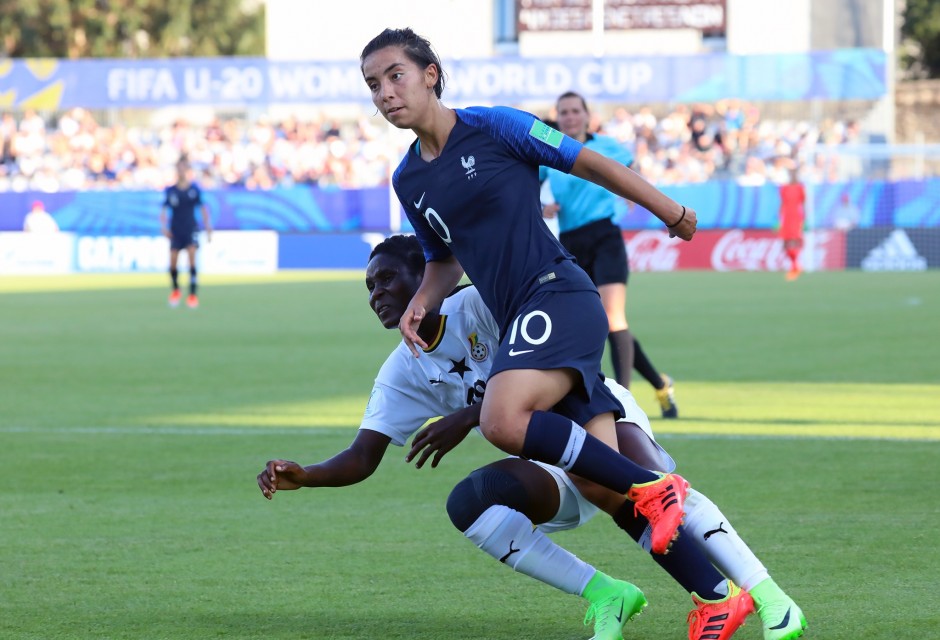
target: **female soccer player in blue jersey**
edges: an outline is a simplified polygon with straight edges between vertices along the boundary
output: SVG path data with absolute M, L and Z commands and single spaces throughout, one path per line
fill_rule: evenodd
M 177 162 L 177 182 L 165 189 L 163 205 L 160 215 L 160 220 L 163 233 L 170 241 L 169 271 L 171 276 L 172 287 L 169 302 L 170 307 L 177 307 L 181 299 L 178 277 L 178 258 L 181 250 L 186 250 L 190 269 L 189 294 L 186 300 L 187 307 L 198 308 L 196 253 L 199 246 L 196 236 L 198 232 L 198 225 L 195 215 L 196 208 L 200 207 L 207 241 L 211 241 L 212 229 L 208 209 L 203 202 L 200 188 L 192 180 L 192 170 L 185 156 Z
M 616 381 L 625 388 L 630 388 L 631 372 L 635 367 L 654 388 L 663 418 L 678 418 L 678 411 L 675 403 L 672 378 L 657 371 L 629 329 L 626 313 L 627 289 L 629 265 L 621 227 L 613 222 L 619 197 L 603 187 L 557 170 L 542 167 L 539 178 L 548 184 L 554 202 L 543 207 L 543 217 L 557 217 L 560 231 L 559 240 L 588 274 L 597 287 L 608 319 L 610 353 Z M 558 129 L 588 148 L 630 167 L 633 162 L 633 154 L 614 138 L 589 133 L 590 113 L 584 97 L 574 92 L 566 92 L 556 100 Z
M 594 284 L 548 230 L 540 214 L 538 165 L 560 169 L 598 184 L 647 208 L 665 222 L 672 234 L 689 241 L 696 230 L 696 212 L 672 201 L 624 166 L 599 154 L 544 124 L 531 114 L 505 107 L 453 110 L 440 103 L 444 82 L 440 61 L 428 42 L 409 29 L 387 29 L 366 45 L 361 56 L 361 69 L 375 106 L 390 123 L 418 135 L 392 177 L 394 188 L 429 259 L 425 276 L 398 327 L 416 358 L 426 345 L 416 330 L 428 309 L 436 308 L 466 272 L 495 318 L 502 334 L 481 411 L 480 427 L 487 439 L 506 452 L 552 464 L 628 496 L 651 524 L 653 552 L 666 553 L 679 528 L 688 483 L 678 475 L 649 472 L 615 451 L 616 441 L 613 428 L 598 429 L 588 421 L 607 412 L 622 416 L 622 406 L 601 381 L 600 365 L 608 332 L 607 318 Z M 595 429 L 603 441 L 590 435 L 582 425 Z

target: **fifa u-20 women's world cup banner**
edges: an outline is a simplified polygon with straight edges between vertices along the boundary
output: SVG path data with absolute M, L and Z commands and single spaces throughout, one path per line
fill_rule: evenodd
M 443 61 L 448 74 L 447 99 L 454 104 L 500 103 L 513 104 L 528 101 L 553 101 L 562 91 L 575 90 L 591 101 L 641 102 L 714 101 L 733 95 L 745 100 L 876 99 L 886 94 L 885 53 L 874 49 L 846 49 L 796 54 L 737 56 L 719 53 L 682 56 L 551 58 L 500 57 L 488 59 Z M 0 108 L 35 109 L 157 107 L 183 104 L 240 107 L 279 104 L 370 103 L 370 96 L 361 76 L 358 61 L 276 62 L 260 58 L 209 58 L 197 59 L 105 60 L 0 60 Z

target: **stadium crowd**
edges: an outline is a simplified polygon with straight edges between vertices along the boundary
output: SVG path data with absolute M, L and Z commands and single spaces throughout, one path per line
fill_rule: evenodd
M 394 167 L 403 150 L 386 125 L 365 116 L 340 122 L 323 117 L 274 119 L 264 115 L 252 120 L 238 117 L 216 118 L 207 123 L 194 123 L 181 119 L 162 127 L 99 124 L 92 112 L 76 107 L 63 113 L 41 114 L 33 110 L 0 114 L 0 191 L 36 191 L 49 192 L 100 189 L 161 189 L 173 180 L 174 164 L 181 153 L 189 157 L 200 184 L 207 189 L 240 186 L 251 190 L 298 184 L 360 188 L 387 184 L 390 162 Z M 757 105 L 729 99 L 716 104 L 676 105 L 657 114 L 652 108 L 616 108 L 608 119 L 593 118 L 593 129 L 616 138 L 635 153 L 635 169 L 655 185 L 703 182 L 713 178 L 734 179 L 745 185 L 786 182 L 792 161 L 818 145 L 836 145 L 859 140 L 857 123 L 828 120 L 820 122 L 763 119 Z M 832 169 L 821 160 L 804 166 L 802 180 L 816 182 L 836 179 Z M 540 114 L 551 120 L 553 113 Z

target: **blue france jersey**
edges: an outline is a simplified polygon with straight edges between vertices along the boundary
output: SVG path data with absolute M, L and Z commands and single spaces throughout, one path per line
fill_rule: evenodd
M 620 197 L 593 183 L 548 167 L 540 167 L 540 176 L 542 180 L 548 179 L 554 200 L 560 207 L 558 215 L 559 232 L 564 232 L 584 226 L 589 223 L 614 216 L 616 212 L 615 207 Z M 634 161 L 632 153 L 618 141 L 607 136 L 589 134 L 584 146 L 629 167 Z
M 583 145 L 540 122 L 534 115 L 507 107 L 456 109 L 457 120 L 439 157 L 429 162 L 422 159 L 415 141 L 393 175 L 393 185 L 429 261 L 442 260 L 454 254 L 504 332 L 522 303 L 538 291 L 596 290 L 594 284 L 558 242 L 542 220 L 539 198 L 538 166 L 543 164 L 565 172 L 571 169 Z
M 197 226 L 195 214 L 196 207 L 202 204 L 200 189 L 196 184 L 192 183 L 182 190 L 176 184 L 166 188 L 163 206 L 171 209 L 170 225 L 171 230 L 175 236 L 194 232 Z

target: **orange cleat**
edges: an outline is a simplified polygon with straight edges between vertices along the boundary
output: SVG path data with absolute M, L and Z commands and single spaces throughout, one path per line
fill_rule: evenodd
M 755 604 L 749 593 L 741 589 L 729 580 L 729 593 L 725 598 L 715 601 L 702 600 L 693 592 L 692 598 L 696 608 L 689 613 L 687 620 L 689 627 L 689 640 L 728 640 L 744 623 L 747 616 L 755 610 Z
M 189 308 L 193 309 L 198 308 L 199 304 L 198 297 L 194 294 L 190 294 L 187 298 L 186 303 Z
M 672 542 L 678 535 L 678 528 L 682 522 L 684 515 L 683 505 L 689 485 L 685 479 L 676 474 L 666 474 L 657 480 L 645 483 L 632 485 L 626 496 L 635 503 L 634 511 L 644 516 L 649 522 L 652 529 L 651 549 L 653 553 L 666 554 Z
M 181 292 L 177 289 L 172 291 L 169 297 L 168 302 L 169 306 L 173 308 L 177 307 L 179 305 L 181 298 Z

